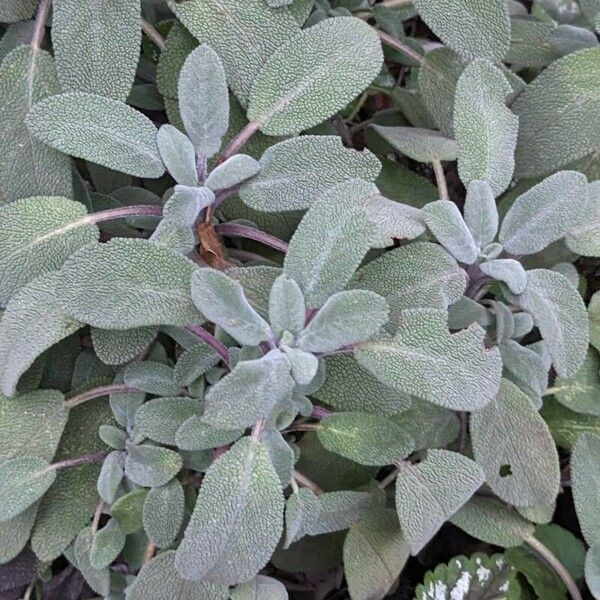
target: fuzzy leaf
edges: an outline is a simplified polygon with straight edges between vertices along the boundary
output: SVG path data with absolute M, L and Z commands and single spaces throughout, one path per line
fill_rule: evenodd
M 115 501 L 120 485 L 124 475 L 124 460 L 125 456 L 123 452 L 117 451 L 113 451 L 105 458 L 97 482 L 97 489 L 100 496 L 106 503 L 111 504 Z
M 181 70 L 178 86 L 179 105 L 184 126 L 198 154 L 204 158 L 210 158 L 219 151 L 224 136 L 229 126 L 229 98 L 224 68 L 218 55 L 209 45 L 203 44 L 189 54 Z
M 164 168 L 157 145 L 157 130 L 154 124 L 144 115 L 124 103 L 101 96 L 83 92 L 71 92 L 53 96 L 37 103 L 27 117 L 27 127 L 34 136 L 47 145 L 78 158 L 82 158 L 117 171 L 140 177 L 157 178 L 164 174 Z
M 269 297 L 269 320 L 276 336 L 280 337 L 285 330 L 295 334 L 304 328 L 306 309 L 304 299 L 301 289 L 295 281 L 282 273 L 274 282 Z
M 61 91 L 52 57 L 43 50 L 32 50 L 30 45 L 17 47 L 2 62 L 0 68 L 0 111 L 2 115 L 0 122 L 0 203 L 13 201 L 18 199 L 41 194 L 70 196 L 72 192 L 72 179 L 70 161 L 66 156 L 32 138 L 25 124 L 25 120 L 34 103 Z M 26 3 L 19 1 L 24 9 Z M 14 168 L 19 164 L 23 168 Z M 31 2 L 32 6 L 38 2 Z
M 157 143 L 161 158 L 168 171 L 178 184 L 189 186 L 194 186 L 198 185 L 198 177 L 196 169 L 196 160 L 194 148 L 189 138 L 175 127 L 166 123 L 160 127 L 157 136 Z
M 319 368 L 319 360 L 314 354 L 286 346 L 282 344 L 280 348 L 286 355 L 290 364 L 290 371 L 295 381 L 302 386 L 306 386 L 310 384 L 316 376 Z
M 589 197 L 587 207 L 584 209 L 579 222 L 569 229 L 568 233 L 565 240 L 568 247 L 572 252 L 586 256 L 592 256 L 596 257 L 600 256 L 600 183 L 595 181 L 589 185 Z
M 503 380 L 497 397 L 481 410 L 471 415 L 471 432 L 474 456 L 477 462 L 485 471 L 487 483 L 500 498 L 516 506 L 529 506 L 553 502 L 558 494 L 560 477 L 558 457 L 554 443 L 546 424 L 536 411 L 528 397 L 509 381 Z
M 542 250 L 551 243 L 562 238 L 579 223 L 588 200 L 588 185 L 585 175 L 572 171 L 562 171 L 547 178 L 518 197 L 505 216 L 500 230 L 499 239 L 507 252 L 515 255 L 532 254 Z
M 56 472 L 45 459 L 33 457 L 23 457 L 7 460 L 0 465 L 0 522 L 4 522 L 13 518 L 27 509 L 43 495 L 56 479 Z
M 476 245 L 481 249 L 493 242 L 498 230 L 498 214 L 493 191 L 488 182 L 473 180 L 468 184 L 466 198 L 464 206 L 464 220 L 472 235 Z
M 169 0 L 169 5 L 178 19 L 197 39 L 210 45 L 218 54 L 224 65 L 228 83 L 242 105 L 246 106 L 251 89 L 265 61 L 281 46 L 298 32 L 298 24 L 287 7 L 277 11 L 271 10 L 263 0 L 248 0 L 241 4 L 236 0 L 192 0 L 184 2 Z
M 124 383 L 131 388 L 135 388 L 146 393 L 162 396 L 176 396 L 180 391 L 180 387 L 173 381 L 173 369 L 167 365 L 158 362 L 150 361 L 144 361 L 131 364 L 126 367 L 124 371 Z
M 288 594 L 286 588 L 283 583 L 276 579 L 262 575 L 258 575 L 250 581 L 240 584 L 230 591 L 230 600 L 288 600 Z M 266 0 L 271 3 L 278 0 Z
M 399 526 L 397 517 L 392 509 L 377 509 L 370 512 L 351 527 L 345 540 L 343 549 L 344 559 L 344 571 L 352 600 L 379 600 L 385 597 L 402 570 L 409 557 L 409 549 Z
M 165 448 L 148 445 L 137 445 L 129 444 L 127 447 L 127 455 L 125 459 L 125 475 L 135 483 L 141 486 L 148 487 L 155 487 L 165 485 L 179 472 L 182 467 L 182 460 L 180 455 L 173 451 Z
M 596 545 L 590 548 L 586 554 L 585 567 L 585 580 L 594 598 L 600 598 L 600 546 Z
M 65 312 L 72 317 L 94 326 L 109 329 L 128 329 L 134 327 L 169 324 L 176 325 L 199 324 L 204 320 L 193 304 L 190 293 L 192 275 L 196 268 L 193 262 L 170 250 L 141 239 L 124 239 L 116 238 L 107 243 L 88 246 L 73 255 L 61 269 L 58 286 Z
M 334 491 L 321 494 L 319 497 L 321 508 L 318 519 L 311 522 L 308 527 L 307 534 L 313 536 L 347 529 L 369 512 L 373 507 L 382 505 L 382 498 L 373 493 L 360 491 Z
M 388 418 L 383 416 L 348 412 L 334 414 L 322 419 L 317 434 L 320 442 L 328 450 L 339 454 L 364 465 L 373 466 L 387 465 L 406 458 L 414 449 L 414 441 L 407 431 Z
M 373 129 L 397 150 L 406 156 L 419 162 L 428 163 L 435 161 L 456 161 L 458 154 L 458 144 L 452 139 L 448 138 L 439 132 L 413 127 L 389 127 L 374 125 Z
M 419 14 L 437 36 L 466 60 L 472 60 L 478 58 L 486 58 L 494 62 L 501 61 L 508 51 L 510 40 L 510 23 L 505 2 L 501 0 L 460 0 L 456 1 L 446 0 L 415 0 L 415 6 Z
M 109 568 L 97 569 L 91 564 L 90 555 L 94 536 L 91 527 L 85 527 L 77 536 L 72 547 L 71 560 L 73 564 L 81 573 L 86 582 L 91 588 L 95 592 L 103 596 L 107 595 L 110 590 L 110 573 Z
M 82 2 L 78 0 L 56 0 L 53 5 L 52 30 L 52 43 L 59 77 L 63 91 L 68 92 L 77 91 L 94 93 L 121 101 L 127 100 L 134 80 L 138 63 L 141 38 L 140 19 L 140 0 L 118 0 L 105 5 L 93 0 Z
M 600 449 L 600 436 L 594 433 L 583 432 L 579 435 L 571 456 L 572 486 L 573 496 L 578 519 L 585 540 L 591 546 L 597 546 L 600 542 L 600 498 L 597 492 L 600 475 L 598 460 Z
M 239 439 L 243 433 L 243 429 L 231 430 L 218 429 L 204 422 L 197 416 L 192 416 L 181 425 L 176 434 L 176 445 L 180 448 L 187 451 L 199 451 L 227 445 L 232 443 Z
M 600 48 L 592 48 L 572 53 L 554 62 L 537 77 L 517 98 L 511 108 L 519 118 L 519 135 L 516 153 L 516 175 L 520 178 L 528 178 L 548 174 L 575 160 L 600 149 L 600 105 L 597 100 L 600 87 Z
M 208 468 L 199 492 L 195 509 L 182 541 L 177 551 L 176 564 L 178 570 L 186 579 L 210 581 L 218 583 L 232 584 L 245 581 L 254 576 L 269 560 L 281 535 L 283 524 L 283 495 L 279 479 L 270 462 L 266 448 L 247 436 L 237 443 Z
M 453 524 L 462 529 L 472 536 L 483 541 L 498 546 L 507 547 L 520 546 L 526 536 L 533 535 L 534 526 L 522 517 L 516 511 L 509 508 L 498 499 L 474 496 L 450 520 Z
M 252 87 L 248 111 L 248 120 L 260 123 L 260 128 L 266 135 L 285 135 L 298 133 L 322 122 L 344 107 L 369 85 L 379 73 L 383 60 L 383 55 L 378 36 L 367 24 L 357 18 L 335 18 L 325 20 L 299 33 L 270 57 L 266 62 Z M 291 64 L 296 65 L 292 71 L 286 67 Z
M 162 444 L 174 446 L 177 432 L 184 422 L 199 412 L 201 404 L 194 399 L 181 397 L 170 397 L 166 398 L 157 398 L 144 403 L 137 410 L 135 414 L 135 423 L 136 431 L 142 435 Z
M 519 386 L 534 402 L 537 406 L 541 405 L 541 398 L 548 386 L 548 372 L 550 367 L 545 356 L 542 356 L 532 348 L 523 346 L 513 340 L 507 340 L 499 344 L 499 348 L 506 373 L 508 378 Z
M 204 342 L 200 341 L 182 354 L 179 358 L 174 368 L 173 377 L 175 382 L 183 386 L 187 386 L 191 384 L 213 367 L 216 366 L 221 359 L 214 349 Z
M 26 284 L 41 275 L 59 269 L 67 258 L 81 247 L 98 239 L 98 229 L 91 221 L 81 203 L 59 197 L 44 197 L 40 196 L 16 201 L 4 207 L 0 212 L 3 225 L 0 231 L 0 304 L 5 306 L 11 295 Z
M 557 377 L 552 387 L 553 394 L 558 401 L 571 410 L 596 416 L 600 416 L 600 358 L 596 350 L 589 348 L 585 359 L 580 369 L 571 378 Z
M 439 200 L 428 204 L 422 209 L 423 218 L 427 226 L 442 245 L 459 261 L 468 264 L 474 263 L 478 255 L 478 250 L 473 238 L 456 204 L 447 200 Z
M 512 88 L 503 73 L 490 63 L 484 60 L 477 60 L 469 64 L 462 73 L 457 84 L 454 108 L 454 128 L 458 149 L 458 167 L 461 180 L 466 185 L 476 180 L 486 180 L 497 197 L 510 185 L 514 168 L 514 153 L 517 141 L 518 119 L 505 105 L 506 98 L 511 94 Z
M 270 338 L 272 333 L 268 323 L 252 308 L 245 296 L 243 288 L 240 283 L 227 275 L 215 269 L 204 268 L 195 271 L 192 280 L 192 298 L 198 309 L 203 311 L 207 318 L 221 327 L 241 344 L 254 346 Z
M 527 273 L 520 263 L 513 259 L 494 259 L 489 261 L 481 263 L 479 267 L 483 272 L 494 279 L 504 282 L 513 294 L 519 294 L 523 293 L 527 285 Z
M 168 483 L 159 487 L 152 488 L 148 493 L 144 501 L 143 512 L 143 523 L 144 529 L 150 540 L 159 547 L 167 547 L 175 540 L 181 528 L 184 516 L 184 490 L 179 480 L 173 479 Z
M 509 300 L 531 314 L 546 344 L 554 366 L 559 376 L 568 377 L 574 375 L 583 363 L 587 351 L 588 341 L 588 327 L 584 304 L 578 292 L 564 276 L 556 272 L 543 269 L 536 269 L 527 272 L 528 280 L 526 290 L 518 296 L 509 295 Z
M 335 185 L 351 178 L 360 178 L 366 181 L 374 181 L 382 168 L 377 158 L 368 150 L 358 151 L 346 148 L 337 136 L 306 135 L 288 139 L 274 145 L 266 150 L 259 161 L 261 169 L 257 176 L 242 186 L 240 196 L 244 203 L 255 210 L 276 212 L 309 208 L 314 200 Z
M 479 410 L 495 397 L 501 379 L 501 361 L 497 349 L 487 349 L 483 347 L 484 330 L 476 324 L 467 329 L 451 335 L 446 327 L 446 313 L 433 309 L 404 310 L 399 321 L 398 330 L 394 337 L 364 343 L 355 353 L 358 362 L 370 371 L 383 383 L 400 391 L 454 410 Z
M 430 450 L 423 462 L 403 468 L 396 479 L 396 506 L 401 527 L 411 551 L 411 555 L 416 555 L 433 537 L 445 522 L 467 502 L 484 481 L 484 473 L 473 461 L 457 453 L 444 450 Z
M 7 23 L 11 23 L 31 18 L 37 5 L 37 0 L 6 0 L 0 8 L 0 22 Z
M 127 534 L 133 534 L 142 528 L 142 517 L 143 505 L 145 498 L 149 492 L 147 489 L 137 488 L 115 500 L 111 507 L 111 514 L 118 522 L 122 530 Z
M 309 308 L 318 308 L 324 304 L 330 295 L 343 289 L 362 260 L 375 238 L 375 227 L 367 220 L 362 206 L 365 202 L 365 198 L 378 194 L 377 188 L 372 184 L 354 179 L 337 185 L 329 190 L 315 202 L 300 223 L 290 243 L 284 264 L 284 272 L 297 282 L 302 290 Z
M 109 365 L 120 365 L 128 362 L 146 350 L 154 340 L 157 334 L 157 328 L 153 327 L 142 327 L 138 328 L 123 330 L 108 330 L 96 328 L 91 328 L 91 335 L 95 353 L 102 362 Z
M 258 174 L 260 170 L 260 163 L 250 156 L 243 154 L 238 154 L 231 157 L 224 162 L 213 169 L 206 180 L 206 186 L 214 191 L 229 189 L 239 185 L 248 179 L 252 178 Z
M 375 292 L 385 297 L 390 307 L 391 322 L 396 322 L 402 310 L 420 307 L 432 307 L 445 310 L 452 304 L 460 299 L 466 287 L 466 275 L 453 258 L 439 245 L 426 242 L 417 242 L 412 244 L 389 251 L 361 268 L 353 278 L 350 285 L 355 288 L 364 288 Z
M 175 551 L 170 550 L 162 553 L 143 565 L 135 580 L 127 590 L 127 600 L 163 600 L 170 597 L 180 600 L 226 600 L 228 596 L 228 588 L 224 585 L 195 581 L 188 581 L 182 578 L 175 566 Z
M 125 533 L 121 529 L 115 518 L 109 520 L 107 524 L 94 535 L 90 551 L 89 561 L 93 568 L 99 570 L 109 566 L 117 557 L 125 545 L 126 539 Z
M 61 309 L 56 293 L 57 273 L 50 273 L 30 282 L 11 298 L 0 322 L 0 380 L 2 393 L 9 395 L 15 394 L 19 379 L 44 351 L 81 328 L 83 324 L 67 316 Z
M 285 509 L 285 541 L 283 547 L 287 549 L 293 543 L 304 536 L 314 522 L 318 519 L 321 509 L 321 503 L 318 496 L 311 490 L 307 488 L 302 488 L 290 495 L 286 502 Z
M 373 247 L 385 247 L 393 245 L 395 240 L 408 240 L 416 238 L 425 232 L 426 228 L 421 215 L 421 211 L 415 207 L 400 203 L 381 196 L 373 196 L 365 207 L 366 217 L 376 226 L 379 239 L 373 243 Z
M 231 372 L 210 388 L 205 399 L 206 404 L 203 420 L 214 427 L 231 430 L 250 426 L 268 414 L 273 407 L 290 397 L 294 384 L 290 372 L 289 360 L 280 350 L 274 349 L 260 359 L 239 362 Z
M 379 331 L 388 319 L 388 308 L 386 300 L 382 297 L 372 292 L 365 290 L 350 290 L 336 293 L 328 299 L 300 334 L 298 340 L 298 347 L 307 352 L 318 353 L 329 352 L 367 340 Z

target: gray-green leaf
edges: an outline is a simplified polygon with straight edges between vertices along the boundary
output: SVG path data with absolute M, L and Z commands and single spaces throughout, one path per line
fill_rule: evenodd
M 125 475 L 135 483 L 141 486 L 148 487 L 155 487 L 165 485 L 179 472 L 182 467 L 182 460 L 179 454 L 169 449 L 156 446 L 146 445 L 138 445 L 128 444 L 127 449 L 127 455 L 125 459 Z
M 300 288 L 296 282 L 284 274 L 282 274 L 274 281 L 269 297 L 269 320 L 276 336 L 280 337 L 284 331 L 288 331 L 294 334 L 298 333 L 304 327 L 306 311 L 304 297 Z
M 521 264 L 517 260 L 511 259 L 494 259 L 482 263 L 478 266 L 483 272 L 494 279 L 504 282 L 513 294 L 519 294 L 523 293 L 527 285 L 527 273 Z
M 177 128 L 169 124 L 165 124 L 160 127 L 157 136 L 157 142 L 160 155 L 168 171 L 178 184 L 189 186 L 194 186 L 198 185 L 198 178 L 196 166 L 196 159 L 194 147 L 188 137 Z
M 109 520 L 107 524 L 95 534 L 94 534 L 90 551 L 89 559 L 91 566 L 95 569 L 100 570 L 110 565 L 117 557 L 125 545 L 126 537 L 115 518 Z
M 600 436 L 593 433 L 584 432 L 579 435 L 571 456 L 572 484 L 573 496 L 578 519 L 584 538 L 589 545 L 596 546 L 600 543 L 600 497 L 597 492 L 600 479 L 600 470 L 598 460 L 600 452 Z
M 255 176 L 260 170 L 260 163 L 250 156 L 243 154 L 236 154 L 228 159 L 224 162 L 213 169 L 206 180 L 206 186 L 214 191 L 229 189 L 239 185 L 245 181 Z
M 159 547 L 167 547 L 173 542 L 179 533 L 183 521 L 185 504 L 183 485 L 175 478 L 163 486 L 151 488 L 144 501 L 143 510 L 143 523 L 144 529 L 150 540 Z
M 162 444 L 172 446 L 176 445 L 176 433 L 183 423 L 200 412 L 201 403 L 194 399 L 182 397 L 169 397 L 165 398 L 157 398 L 144 403 L 137 410 L 135 414 L 135 430 L 142 435 Z
M 552 393 L 559 402 L 571 410 L 582 413 L 600 416 L 600 357 L 594 348 L 590 347 L 581 367 L 571 378 L 557 377 L 552 388 Z
M 411 127 L 389 127 L 374 125 L 373 129 L 397 150 L 408 157 L 419 162 L 428 163 L 435 161 L 455 161 L 458 156 L 458 146 L 455 140 L 448 138 L 441 133 L 436 131 Z
M 470 231 L 477 246 L 482 249 L 493 242 L 497 233 L 499 219 L 493 191 L 488 182 L 484 181 L 473 180 L 468 184 L 466 197 L 463 211 L 465 222 Z

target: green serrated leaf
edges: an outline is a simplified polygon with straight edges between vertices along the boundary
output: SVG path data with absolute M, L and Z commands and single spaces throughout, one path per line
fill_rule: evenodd
M 56 0 L 53 5 L 52 30 L 52 42 L 57 69 L 63 92 L 80 91 L 94 93 L 124 102 L 128 97 L 133 84 L 139 59 L 139 51 L 141 39 L 140 18 L 140 0 L 118 0 L 106 5 L 98 6 L 95 1 L 82 3 L 77 0 Z
M 497 398 L 493 400 L 482 409 L 471 415 L 470 428 L 475 459 L 485 472 L 487 483 L 500 498 L 516 506 L 529 506 L 554 502 L 559 490 L 560 474 L 557 451 L 547 426 L 536 411 L 528 397 L 509 381 L 503 379 Z
M 399 320 L 397 333 L 391 338 L 382 337 L 378 340 L 364 343 L 354 354 L 360 364 L 369 370 L 383 383 L 404 393 L 410 394 L 439 405 L 456 410 L 479 410 L 495 397 L 501 379 L 501 362 L 498 350 L 483 348 L 484 330 L 476 324 L 467 329 L 451 335 L 447 328 L 445 313 L 434 309 L 416 309 L 403 311 Z
M 237 443 L 208 469 L 199 492 L 195 509 L 182 541 L 177 551 L 176 564 L 179 573 L 187 579 L 232 584 L 245 581 L 254 576 L 269 560 L 279 540 L 283 525 L 283 496 L 279 479 L 270 462 L 266 448 L 247 436 Z
M 413 127 L 389 127 L 374 125 L 373 129 L 397 150 L 406 156 L 419 162 L 428 163 L 435 161 L 455 161 L 458 156 L 458 144 L 452 139 L 448 138 L 439 132 Z
M 109 168 L 139 177 L 156 178 L 161 176 L 165 170 L 158 150 L 156 126 L 145 115 L 121 102 L 97 95 L 83 92 L 70 92 L 53 96 L 37 103 L 27 117 L 27 126 L 32 135 L 49 146 L 78 158 L 82 158 Z
M 125 329 L 156 325 L 179 325 L 198 324 L 203 322 L 202 316 L 193 305 L 190 292 L 192 274 L 197 268 L 192 261 L 168 249 L 141 239 L 124 239 L 116 238 L 107 243 L 90 245 L 71 256 L 60 271 L 59 287 L 63 307 L 67 314 L 93 326 L 108 329 Z
M 124 465 L 125 475 L 132 481 L 140 486 L 149 487 L 156 487 L 164 485 L 170 481 L 182 468 L 182 460 L 179 454 L 169 449 L 150 445 L 139 445 L 127 444 L 127 454 Z
M 162 444 L 172 446 L 176 445 L 176 433 L 183 423 L 200 411 L 201 403 L 191 398 L 177 397 L 166 397 L 153 399 L 141 405 L 135 413 L 135 423 L 136 431 L 142 435 Z
M 165 124 L 160 127 L 157 136 L 157 143 L 160 155 L 166 168 L 175 181 L 179 184 L 187 186 L 194 186 L 198 185 L 198 176 L 196 166 L 196 159 L 194 147 L 189 138 L 175 127 L 169 124 Z
M 433 537 L 445 522 L 465 504 L 484 481 L 485 477 L 480 467 L 470 459 L 457 453 L 444 450 L 430 450 L 425 460 L 417 465 L 405 465 L 401 470 L 396 480 L 396 507 L 401 527 L 411 551 L 411 555 L 416 555 Z
M 383 60 L 383 55 L 378 36 L 367 24 L 357 18 L 336 18 L 325 20 L 310 28 L 303 30 L 277 51 L 267 60 L 252 87 L 247 118 L 258 123 L 262 132 L 269 135 L 285 135 L 298 133 L 322 122 L 344 107 L 369 85 L 379 73 Z M 295 64 L 294 71 L 287 68 L 288 64 Z
M 185 505 L 184 490 L 179 480 L 173 479 L 168 483 L 159 487 L 152 488 L 148 493 L 144 501 L 142 517 L 144 529 L 150 540 L 159 547 L 167 547 L 173 542 L 179 533 L 183 522 Z

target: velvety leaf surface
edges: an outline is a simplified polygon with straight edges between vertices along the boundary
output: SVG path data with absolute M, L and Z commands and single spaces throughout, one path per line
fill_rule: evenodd
M 182 466 L 182 460 L 179 454 L 166 448 L 144 444 L 145 445 L 136 445 L 130 444 L 127 448 L 127 455 L 125 459 L 124 467 L 126 476 L 132 481 L 137 484 L 144 487 L 157 487 L 167 484 L 180 470 Z
M 215 191 L 230 189 L 257 175 L 261 169 L 260 163 L 250 156 L 243 154 L 238 154 L 231 157 L 211 171 L 205 182 L 207 187 Z
M 415 127 L 388 127 L 375 125 L 373 129 L 398 151 L 412 159 L 420 162 L 429 163 L 435 161 L 455 161 L 458 156 L 458 146 L 455 140 L 446 137 L 438 131 L 422 129 Z
M 135 421 L 136 431 L 156 442 L 171 446 L 175 445 L 176 433 L 185 421 L 199 412 L 202 403 L 190 398 L 178 397 L 155 398 L 141 405 L 135 414 Z
M 552 387 L 555 398 L 562 404 L 573 411 L 600 416 L 600 358 L 597 351 L 590 347 L 581 367 L 574 376 L 569 378 L 557 377 Z
M 157 334 L 157 328 L 153 327 L 139 327 L 139 328 L 120 330 L 111 330 L 96 328 L 91 328 L 91 334 L 95 353 L 105 364 L 112 365 L 120 365 L 128 362 L 146 350 L 155 338 Z
M 476 244 L 480 249 L 493 242 L 498 230 L 498 223 L 499 219 L 493 190 L 487 181 L 472 180 L 467 186 L 467 192 L 463 210 L 465 222 L 471 233 Z
M 596 182 L 592 182 L 589 186 L 588 191 L 589 195 L 587 207 L 583 211 L 579 222 L 570 229 L 565 239 L 567 245 L 570 250 L 578 254 L 585 256 L 592 256 L 596 257 L 600 256 L 600 183 Z
M 198 185 L 198 178 L 196 168 L 196 159 L 194 147 L 189 138 L 177 128 L 169 124 L 165 124 L 160 127 L 157 136 L 157 142 L 160 155 L 165 167 L 178 184 L 189 186 L 193 186 Z
M 184 515 L 184 490 L 179 480 L 175 478 L 163 486 L 155 487 L 149 491 L 144 501 L 142 517 L 144 529 L 150 540 L 159 547 L 167 547 L 175 540 L 181 528 Z
M 571 457 L 572 483 L 573 495 L 579 523 L 585 539 L 589 545 L 594 546 L 600 544 L 600 525 L 599 498 L 597 492 L 597 487 L 600 476 L 600 472 L 597 458 L 600 451 L 600 435 L 584 432 L 579 435 Z

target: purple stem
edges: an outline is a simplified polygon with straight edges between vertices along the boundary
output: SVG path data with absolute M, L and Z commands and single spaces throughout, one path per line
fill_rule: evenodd
M 163 209 L 162 206 L 154 205 L 133 205 L 135 206 L 118 207 L 120 208 L 111 209 L 89 214 L 85 219 L 89 222 L 96 224 L 101 222 L 134 216 L 162 216 Z
M 189 332 L 197 336 L 214 349 L 217 354 L 228 364 L 230 359 L 228 350 L 226 346 L 207 330 L 202 327 L 194 325 L 188 325 L 186 328 Z
M 110 384 L 112 385 L 103 386 L 91 389 L 83 392 L 71 398 L 64 403 L 65 407 L 71 409 L 85 402 L 108 395 L 112 393 L 127 392 L 140 392 L 141 390 L 122 384 Z
M 332 413 L 326 409 L 322 407 L 318 406 L 314 406 L 313 409 L 311 416 L 312 417 L 316 419 L 322 419 L 329 416 Z
M 218 164 L 221 164 L 238 152 L 245 143 L 257 132 L 260 127 L 261 123 L 251 121 L 238 133 L 224 150 L 219 159 Z
M 44 37 L 46 20 L 52 0 L 41 0 L 38 9 L 35 20 L 34 29 L 31 41 L 31 47 L 35 53 L 40 47 Z
M 285 242 L 269 234 L 249 226 L 230 223 L 216 225 L 214 229 L 217 234 L 230 237 L 240 237 L 253 240 L 264 244 L 285 253 L 288 249 L 288 244 Z
M 102 451 L 104 452 L 99 452 L 68 459 L 52 464 L 51 467 L 55 470 L 59 470 L 72 467 L 95 462 L 98 462 L 104 459 L 110 452 Z

